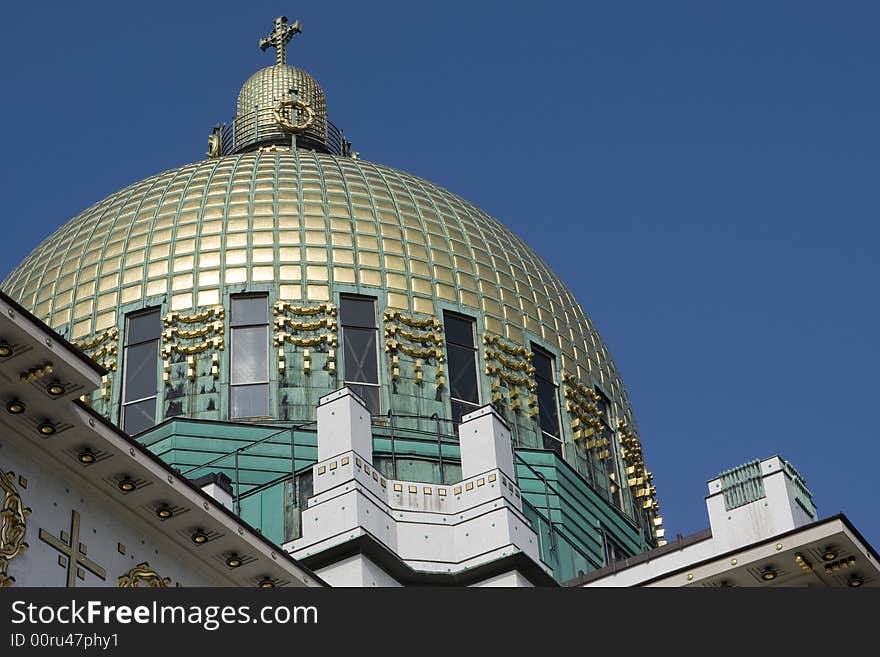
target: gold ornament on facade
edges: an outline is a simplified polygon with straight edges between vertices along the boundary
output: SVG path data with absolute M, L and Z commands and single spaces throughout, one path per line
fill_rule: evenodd
M 443 341 L 442 333 L 416 333 L 405 329 L 399 326 L 392 324 L 388 324 L 384 330 L 384 337 L 389 338 L 400 337 L 407 341 L 422 344 L 434 344 L 442 347 Z
M 287 313 L 302 316 L 312 316 L 324 313 L 332 317 L 336 316 L 337 310 L 334 304 L 327 302 L 312 306 L 297 306 L 285 301 L 277 301 L 273 306 L 273 314 L 277 316 Z
M 333 377 L 336 373 L 335 349 L 338 345 L 338 324 L 336 318 L 337 310 L 334 304 L 326 302 L 313 306 L 297 306 L 285 301 L 278 301 L 273 305 L 274 329 L 273 343 L 278 349 L 278 371 L 283 374 L 287 369 L 287 357 L 284 347 L 285 343 L 303 348 L 302 357 L 303 374 L 310 374 L 312 370 L 312 348 L 325 346 L 327 353 L 324 369 Z M 291 314 L 297 317 L 315 317 L 324 313 L 325 316 L 312 321 L 304 321 L 285 316 Z M 309 333 L 322 330 L 325 332 L 312 336 L 301 336 L 296 333 Z
M 129 570 L 118 578 L 118 588 L 136 588 L 142 585 L 155 588 L 166 588 L 171 584 L 171 579 L 166 577 L 162 577 L 150 566 L 148 562 L 142 562 Z
M 487 334 L 483 334 L 483 344 L 487 346 L 495 346 L 502 351 L 511 356 L 515 356 L 526 360 L 531 361 L 533 356 L 532 352 L 526 348 L 518 345 L 511 345 L 505 342 L 498 336 Z
M 617 426 L 620 438 L 621 456 L 626 466 L 627 484 L 631 490 L 634 497 L 644 510 L 650 509 L 653 515 L 654 534 L 657 539 L 661 539 L 666 531 L 662 528 L 662 519 L 657 513 L 659 509 L 659 504 L 656 499 L 656 487 L 652 484 L 653 474 L 646 469 L 641 444 L 637 437 L 630 429 L 626 420 L 619 420 Z
M 418 319 L 403 313 L 395 309 L 386 309 L 383 313 L 383 321 L 387 323 L 392 322 L 405 325 L 411 328 L 415 328 L 422 329 L 431 328 L 435 331 L 439 331 L 443 328 L 441 323 L 436 317 L 429 317 Z
M 220 126 L 215 126 L 208 138 L 208 150 L 206 154 L 207 158 L 212 159 L 219 158 L 221 155 L 222 141 L 221 143 L 222 129 Z
M 286 46 L 293 36 L 302 32 L 302 27 L 300 21 L 296 20 L 293 24 L 287 24 L 288 20 L 286 16 L 280 16 L 275 19 L 273 28 L 265 38 L 260 39 L 259 46 L 261 50 L 265 52 L 270 47 L 275 48 L 276 52 L 276 65 L 279 66 L 286 64 Z
M 193 339 L 200 338 L 215 333 L 222 334 L 223 330 L 223 322 L 218 320 L 210 324 L 194 329 L 187 329 L 176 326 L 171 326 L 163 330 L 163 339 L 169 341 L 175 338 L 186 339 Z
M 113 327 L 89 340 L 81 341 L 74 341 L 72 344 L 78 349 L 85 352 L 88 352 L 98 346 L 109 340 L 118 338 L 119 331 L 117 327 Z
M 100 392 L 101 398 L 106 401 L 111 399 L 112 393 L 112 378 L 109 374 L 117 370 L 117 359 L 119 347 L 118 340 L 119 330 L 116 326 L 111 328 L 90 339 L 71 343 L 77 348 L 85 353 L 90 358 L 104 367 L 109 373 L 102 376 L 102 380 Z
M 431 316 L 420 318 L 405 314 L 395 309 L 388 308 L 383 312 L 385 344 L 384 351 L 390 356 L 392 379 L 396 381 L 400 374 L 400 361 L 399 352 L 413 359 L 413 379 L 418 386 L 424 382 L 424 365 L 433 361 L 438 363 L 435 373 L 435 386 L 440 390 L 445 384 L 445 375 L 443 366 L 445 355 L 442 349 L 443 337 L 441 331 L 442 325 L 436 317 Z
M 280 331 L 287 329 L 292 329 L 298 331 L 315 331 L 324 328 L 330 331 L 337 331 L 337 323 L 334 317 L 327 317 L 311 322 L 304 322 L 296 320 L 292 318 L 282 317 L 276 317 L 274 321 L 275 330 Z
M 492 403 L 509 402 L 511 409 L 518 412 L 522 407 L 522 401 L 520 397 L 520 387 L 529 390 L 528 412 L 531 417 L 536 417 L 539 413 L 537 398 L 533 393 L 537 390 L 537 383 L 534 378 L 535 369 L 531 362 L 532 352 L 524 347 L 506 342 L 496 335 L 484 334 L 482 339 L 484 346 L 485 373 L 492 378 Z
M 211 319 L 223 320 L 225 317 L 225 309 L 222 305 L 217 305 L 198 313 L 190 314 L 185 314 L 175 311 L 167 313 L 163 319 L 163 323 L 166 328 L 178 323 L 192 324 L 193 323 L 201 323 Z
M 11 471 L 4 473 L 0 472 L 0 490 L 3 494 L 3 503 L 0 509 L 0 588 L 12 586 L 16 579 L 8 574 L 9 565 L 12 560 L 29 548 L 28 544 L 24 541 L 27 529 L 27 516 L 31 514 L 31 509 L 24 506 L 16 485 L 15 473 Z
M 186 378 L 192 382 L 198 377 L 195 356 L 211 349 L 215 350 L 211 357 L 212 359 L 210 374 L 215 379 L 219 378 L 219 351 L 225 350 L 224 330 L 225 307 L 217 305 L 200 312 L 189 314 L 173 311 L 166 314 L 163 318 L 162 345 L 161 352 L 163 359 L 163 381 L 167 384 L 171 383 L 172 355 L 178 354 L 186 357 Z M 205 325 L 190 328 L 179 326 L 183 324 L 189 326 L 201 323 Z M 200 340 L 197 342 L 188 342 L 192 340 Z
M 314 121 L 314 113 L 309 104 L 301 100 L 288 99 L 284 99 L 277 102 L 273 109 L 273 117 L 275 121 L 283 130 L 293 133 L 303 132 L 313 125 Z M 296 109 L 294 110 L 305 112 L 306 116 L 304 120 L 300 123 L 292 123 L 283 113 L 285 109 Z

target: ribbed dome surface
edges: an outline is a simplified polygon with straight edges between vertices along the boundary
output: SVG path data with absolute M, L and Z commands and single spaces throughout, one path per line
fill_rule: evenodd
M 274 108 L 279 101 L 290 98 L 290 89 L 296 89 L 297 98 L 310 106 L 314 114 L 313 124 L 302 133 L 302 137 L 315 139 L 322 144 L 327 143 L 327 107 L 324 91 L 313 77 L 303 70 L 287 65 L 275 65 L 258 70 L 244 84 L 238 95 L 236 116 L 240 124 L 247 125 L 247 129 L 241 130 L 236 139 L 236 147 L 245 142 L 249 141 L 256 135 L 275 131 L 279 128 L 269 112 L 261 111 Z
M 478 329 L 523 345 L 537 339 L 559 354 L 561 369 L 588 385 L 591 378 L 604 386 L 632 427 L 630 405 L 602 340 L 567 287 L 521 239 L 471 203 L 431 183 L 395 169 L 365 161 L 301 151 L 264 150 L 190 164 L 135 183 L 83 211 L 39 245 L 3 282 L 3 289 L 55 329 L 78 341 L 121 324 L 122 314 L 151 304 L 182 311 L 225 303 L 229 293 L 251 290 L 273 290 L 278 298 L 297 303 L 321 302 L 341 291 L 379 295 L 389 307 L 439 316 L 443 309 L 456 309 L 477 317 Z

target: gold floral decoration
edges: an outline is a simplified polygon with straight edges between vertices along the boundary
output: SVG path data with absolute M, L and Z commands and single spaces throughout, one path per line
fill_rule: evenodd
M 171 579 L 166 577 L 161 577 L 155 570 L 151 568 L 148 562 L 142 562 L 129 570 L 118 578 L 118 588 L 138 588 L 142 583 L 149 587 L 158 588 L 166 588 L 171 584 Z
M 31 514 L 31 509 L 24 506 L 16 485 L 14 473 L 10 471 L 5 473 L 0 472 L 0 490 L 3 494 L 3 503 L 0 509 L 0 587 L 11 587 L 15 582 L 15 578 L 8 574 L 9 565 L 12 560 L 29 548 L 25 540 L 27 526 L 27 516 Z

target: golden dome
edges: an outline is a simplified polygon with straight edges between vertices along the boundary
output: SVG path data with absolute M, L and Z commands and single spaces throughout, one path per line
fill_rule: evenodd
M 298 99 L 310 107 L 313 113 L 312 124 L 297 135 L 298 142 L 304 146 L 314 141 L 319 145 L 327 145 L 327 107 L 324 91 L 313 77 L 303 70 L 284 64 L 264 68 L 253 74 L 243 85 L 238 96 L 234 148 L 238 150 L 252 143 L 267 141 L 267 136 L 274 135 L 280 141 L 289 141 L 290 137 L 280 130 L 272 111 L 278 103 L 291 97 L 291 90 L 295 91 Z
M 469 202 L 425 180 L 388 167 L 346 157 L 276 149 L 232 155 L 183 166 L 135 183 L 85 210 L 41 243 L 3 282 L 3 289 L 58 331 L 77 341 L 119 325 L 124 313 L 153 304 L 179 311 L 227 303 L 229 294 L 245 290 L 271 290 L 280 299 L 301 303 L 330 300 L 341 291 L 380 295 L 388 307 L 433 315 L 450 308 L 478 315 L 479 330 L 524 346 L 533 338 L 559 354 L 561 369 L 584 383 L 594 380 L 602 385 L 632 425 L 630 406 L 617 373 L 600 336 L 568 288 L 519 237 Z

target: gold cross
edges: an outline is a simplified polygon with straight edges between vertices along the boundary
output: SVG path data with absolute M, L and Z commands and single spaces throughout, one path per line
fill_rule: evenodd
M 287 16 L 280 16 L 275 19 L 273 28 L 267 37 L 260 40 L 260 47 L 262 51 L 266 51 L 270 47 L 276 48 L 276 65 L 282 65 L 286 63 L 286 45 L 292 38 L 296 34 L 301 33 L 302 29 L 299 20 L 295 21 L 293 25 L 287 25 Z
M 59 557 L 59 565 L 67 568 L 67 587 L 74 587 L 76 578 L 84 579 L 84 568 L 104 581 L 106 578 L 106 571 L 97 564 L 86 557 L 86 545 L 79 542 L 80 526 L 80 516 L 76 510 L 72 510 L 70 532 L 69 537 L 65 531 L 61 531 L 61 539 L 56 538 L 41 528 L 38 533 L 40 539 L 61 553 Z

